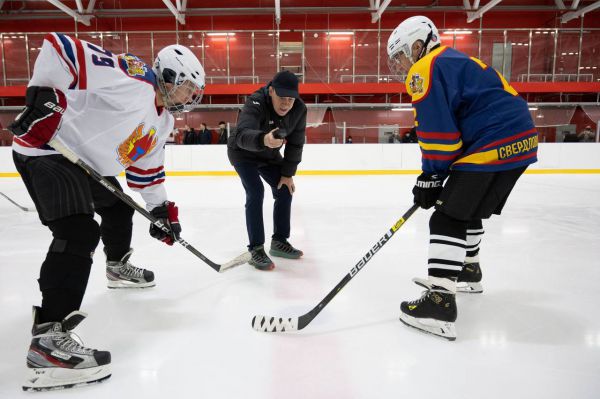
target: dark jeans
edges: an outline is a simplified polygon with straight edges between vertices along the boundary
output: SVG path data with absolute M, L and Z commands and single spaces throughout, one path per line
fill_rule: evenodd
M 259 166 L 252 163 L 243 163 L 234 165 L 234 167 L 241 179 L 246 193 L 246 202 L 245 204 L 246 222 L 249 239 L 249 249 L 264 244 L 265 240 L 263 217 L 263 209 L 264 187 L 260 177 L 271 186 L 274 201 L 274 210 L 273 214 L 274 222 L 274 233 L 272 237 L 274 239 L 283 241 L 288 239 L 290 234 L 290 224 L 292 196 L 289 192 L 287 186 L 282 186 L 281 189 L 276 189 L 281 177 L 280 166 L 274 165 L 264 165 Z

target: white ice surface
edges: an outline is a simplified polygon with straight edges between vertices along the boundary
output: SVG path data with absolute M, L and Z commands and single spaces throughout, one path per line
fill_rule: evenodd
M 298 316 L 313 308 L 411 205 L 414 176 L 297 176 L 297 192 L 294 198 L 291 242 L 306 253 L 301 261 L 275 259 L 277 267 L 273 272 L 260 272 L 246 265 L 220 275 L 180 246 L 168 247 L 149 237 L 147 220 L 135 215 L 132 263 L 156 271 L 157 288 L 119 292 L 107 289 L 100 243 L 82 308 L 89 316 L 76 331 L 88 346 L 112 351 L 113 376 L 103 384 L 65 391 L 36 394 L 41 398 L 225 398 L 256 399 L 335 398 L 599 398 L 600 388 L 600 175 L 525 175 L 517 185 L 502 216 L 487 220 L 481 254 L 485 292 L 481 295 L 461 295 L 458 299 L 457 341 L 449 342 L 405 327 L 398 320 L 400 301 L 419 297 L 420 291 L 410 278 L 426 274 L 429 211 L 419 210 L 305 330 L 289 334 L 266 334 L 251 330 L 252 314 Z M 40 224 L 36 214 L 23 212 L 0 196 L 0 398 L 26 397 L 21 391 L 31 324 L 30 308 L 41 300 L 36 280 L 52 235 Z M 224 262 L 245 251 L 244 192 L 237 177 L 170 177 L 167 183 L 170 196 L 179 206 L 184 238 L 214 261 Z M 32 204 L 19 178 L 0 179 L 0 190 L 26 207 Z M 266 190 L 265 219 L 267 238 L 272 233 L 272 199 Z

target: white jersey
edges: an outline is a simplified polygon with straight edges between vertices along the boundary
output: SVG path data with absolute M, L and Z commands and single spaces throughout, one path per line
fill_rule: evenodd
M 140 191 L 149 209 L 159 206 L 168 199 L 163 185 L 164 179 L 164 149 L 165 143 L 174 125 L 173 117 L 163 108 L 159 111 L 155 104 L 156 77 L 152 69 L 137 57 L 127 54 L 114 54 L 88 42 L 57 33 L 52 33 L 45 36 L 42 48 L 35 64 L 34 73 L 28 86 L 43 86 L 57 88 L 65 93 L 67 104 L 61 123 L 54 137 L 58 139 L 103 176 L 116 176 L 125 169 L 128 187 Z M 13 151 L 30 156 L 42 156 L 58 153 L 50 148 L 32 148 L 15 136 Z

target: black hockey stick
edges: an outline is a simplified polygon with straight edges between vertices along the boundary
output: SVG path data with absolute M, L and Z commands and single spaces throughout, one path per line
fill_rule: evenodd
M 285 332 L 301 330 L 309 324 L 323 309 L 341 290 L 372 258 L 390 239 L 420 206 L 415 203 L 366 254 L 362 258 L 338 284 L 327 295 L 320 303 L 307 313 L 299 317 L 289 318 L 274 317 L 261 315 L 255 315 L 252 320 L 252 328 L 258 331 L 269 332 Z
M 80 167 L 86 172 L 95 180 L 129 206 L 133 208 L 147 219 L 154 225 L 166 233 L 170 233 L 170 229 L 126 194 L 111 184 L 105 177 L 101 175 L 58 140 L 53 138 L 49 143 L 53 148 L 59 152 L 69 160 Z M 209 259 L 182 238 L 178 238 L 177 242 L 198 257 L 212 268 L 218 272 L 222 272 L 230 268 L 247 263 L 250 259 L 251 255 L 247 252 L 223 264 L 217 264 Z
M 37 209 L 28 208 L 20 205 L 14 201 L 6 195 L 4 193 L 0 192 L 0 195 L 7 199 L 10 202 L 22 210 L 28 212 L 35 212 L 36 210 Z

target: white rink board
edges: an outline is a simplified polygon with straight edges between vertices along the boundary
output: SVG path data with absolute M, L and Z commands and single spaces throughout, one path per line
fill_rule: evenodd
M 420 170 L 420 152 L 417 144 L 359 144 L 343 145 L 321 144 L 306 144 L 299 171 L 323 171 Z M 194 145 L 190 146 L 180 145 L 168 145 L 166 151 L 165 169 L 169 171 L 186 172 L 223 172 L 234 171 L 227 158 L 226 145 Z M 546 170 L 559 169 L 600 169 L 600 143 L 540 143 L 538 157 L 539 161 L 529 168 Z M 0 173 L 16 173 L 12 160 L 11 147 L 0 147 Z

